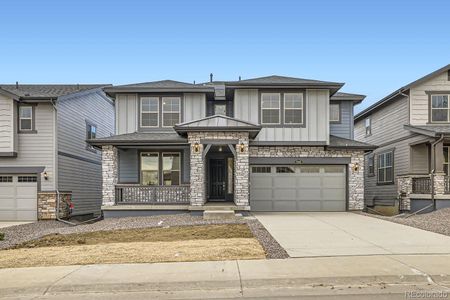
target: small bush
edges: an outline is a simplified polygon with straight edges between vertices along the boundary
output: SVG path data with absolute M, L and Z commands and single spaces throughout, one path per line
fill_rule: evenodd
M 1 232 L 0 233 L 0 241 L 3 241 L 5 236 L 5 234 Z

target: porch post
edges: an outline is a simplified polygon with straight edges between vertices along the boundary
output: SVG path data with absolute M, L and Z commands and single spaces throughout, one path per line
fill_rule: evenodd
M 243 206 L 249 206 L 249 136 L 247 132 L 239 134 L 239 141 L 236 146 L 235 169 L 234 183 L 235 187 L 234 192 L 234 201 L 236 205 Z
M 436 195 L 443 194 L 445 193 L 445 185 L 444 181 L 445 179 L 444 177 L 445 175 L 443 167 L 444 163 L 443 141 L 442 141 L 435 145 L 435 165 L 434 186 L 434 191 Z
M 118 151 L 116 147 L 111 145 L 107 145 L 102 147 L 102 206 L 113 206 L 115 203 L 115 186 L 118 180 Z
M 200 206 L 205 204 L 206 200 L 205 189 L 205 170 L 203 156 L 204 147 L 200 142 L 200 135 L 191 131 L 188 135 L 188 141 L 190 145 L 190 205 L 196 206 Z

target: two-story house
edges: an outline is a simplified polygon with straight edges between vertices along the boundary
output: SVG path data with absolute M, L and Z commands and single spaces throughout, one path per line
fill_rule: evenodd
M 375 151 L 366 155 L 365 164 L 365 197 L 366 205 L 371 206 L 391 201 L 400 197 L 400 209 L 416 211 L 427 206 L 446 207 L 450 206 L 449 183 L 448 176 L 449 172 L 450 120 L 450 64 L 444 67 L 400 88 L 361 112 L 355 116 L 355 139 L 379 146 Z
M 99 214 L 102 196 L 101 185 L 101 152 L 86 143 L 86 138 L 111 136 L 114 132 L 114 103 L 102 90 L 103 85 L 29 85 L 15 83 L 15 85 L 0 85 L 0 220 L 22 220 L 55 219 L 58 203 L 61 207 L 60 216 L 67 215 L 68 206 L 73 206 L 72 215 Z
M 103 185 L 103 210 L 105 217 L 205 210 L 212 204 L 227 204 L 236 211 L 334 211 L 361 210 L 363 206 L 364 187 L 363 164 L 365 151 L 374 149 L 370 144 L 353 141 L 353 105 L 362 101 L 364 96 L 337 92 L 344 85 L 340 83 L 276 76 L 269 76 L 245 80 L 192 84 L 168 80 L 110 87 L 104 90 L 116 101 L 116 135 L 109 137 L 90 140 L 91 144 L 102 149 Z

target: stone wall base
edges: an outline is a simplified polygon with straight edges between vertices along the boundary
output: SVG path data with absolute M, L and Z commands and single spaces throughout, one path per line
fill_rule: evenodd
M 37 199 L 38 197 L 38 220 L 52 220 L 56 219 L 56 212 L 57 192 L 38 192 Z M 60 192 L 60 203 L 59 218 L 65 218 L 69 217 L 70 211 L 70 203 L 72 195 L 71 192 Z

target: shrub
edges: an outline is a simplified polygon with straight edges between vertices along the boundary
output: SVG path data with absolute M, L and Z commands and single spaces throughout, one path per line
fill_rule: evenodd
M 1 232 L 0 233 L 0 241 L 3 241 L 5 236 L 5 234 Z

